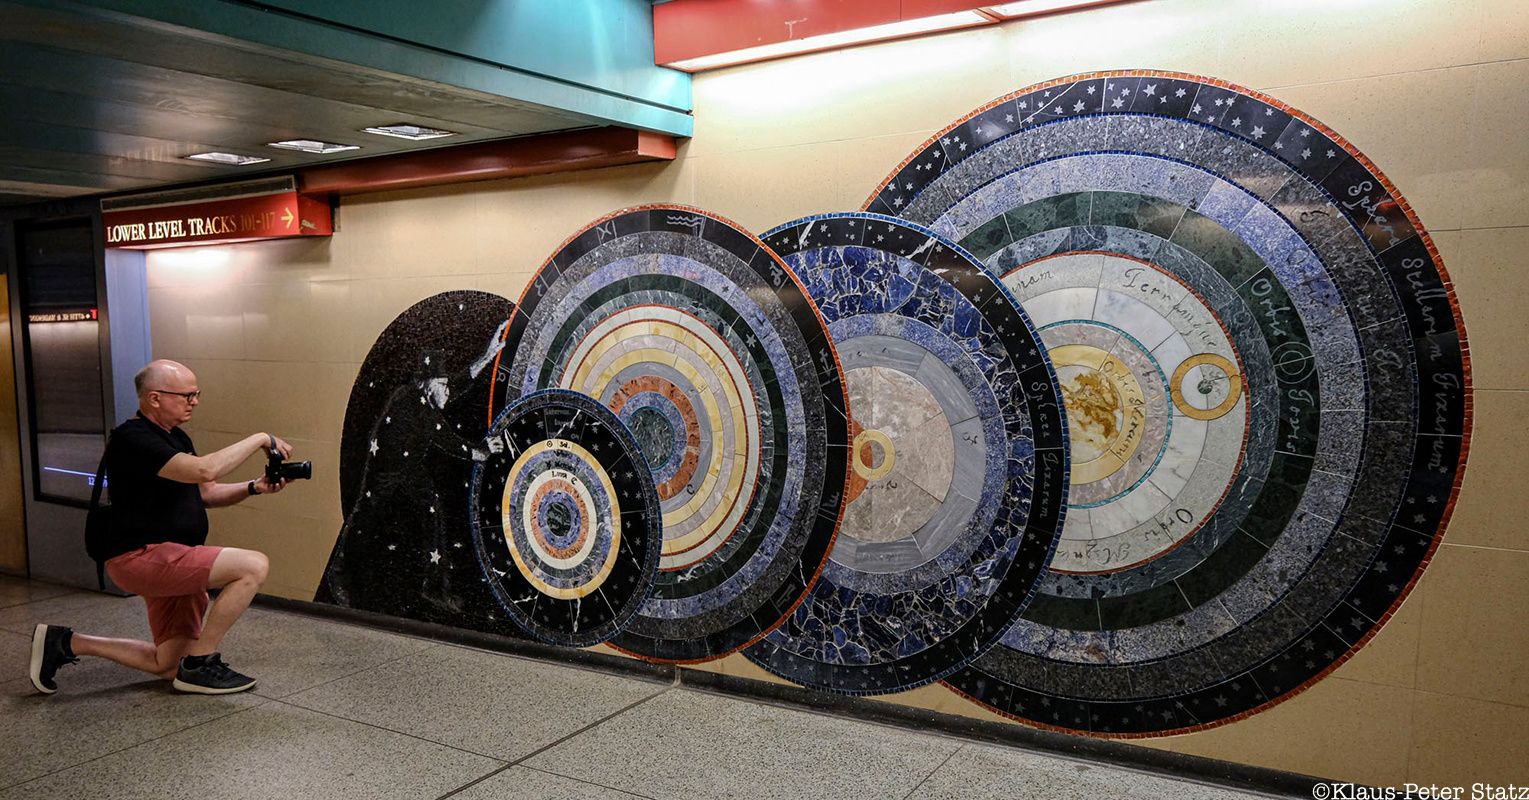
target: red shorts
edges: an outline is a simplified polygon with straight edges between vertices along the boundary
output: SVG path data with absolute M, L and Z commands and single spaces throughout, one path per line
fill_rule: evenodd
M 210 571 L 222 548 L 214 546 L 190 547 L 179 543 L 165 542 L 150 545 L 112 558 L 105 563 L 107 573 L 118 586 L 142 597 L 146 605 L 150 627 L 156 645 L 173 638 L 198 638 L 209 602 L 208 589 Z

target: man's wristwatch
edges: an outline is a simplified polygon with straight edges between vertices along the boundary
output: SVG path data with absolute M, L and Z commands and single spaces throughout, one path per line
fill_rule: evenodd
M 247 487 L 248 494 L 251 496 L 255 496 L 260 494 L 256 486 L 256 481 L 252 480 L 248 482 Z

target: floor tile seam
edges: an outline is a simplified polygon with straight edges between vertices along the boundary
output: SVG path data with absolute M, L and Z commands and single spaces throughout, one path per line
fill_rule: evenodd
M 72 592 L 65 592 L 55 595 L 50 595 L 43 597 L 35 597 L 24 601 L 0 605 L 0 611 L 21 607 L 27 605 L 70 596 L 78 593 Z
M 453 745 L 413 733 L 362 720 L 352 718 L 323 709 L 306 706 L 280 698 L 272 698 L 269 702 L 318 714 L 339 720 L 403 736 L 463 753 L 488 759 L 504 766 L 512 764 L 502 757 L 476 751 L 457 745 Z
M 505 763 L 482 775 L 472 779 L 465 783 L 438 796 L 435 800 L 445 800 L 471 788 L 507 771 L 517 765 L 513 763 Z
M 0 786 L 0 791 L 6 791 L 38 781 L 68 770 L 83 766 L 121 753 L 133 749 L 216 722 L 265 706 L 274 701 L 261 697 L 261 702 L 235 709 L 225 714 L 221 714 L 206 720 L 128 745 L 110 751 L 88 759 L 56 769 L 41 775 L 7 786 Z
M 556 740 L 545 745 L 508 763 L 483 776 L 477 777 L 450 791 L 437 797 L 436 800 L 445 800 L 449 797 L 454 797 L 454 795 L 461 794 L 474 786 L 478 785 L 505 771 L 514 767 L 523 765 L 527 760 L 544 753 L 574 737 L 587 732 L 625 713 L 643 704 L 673 688 L 674 687 L 665 687 L 660 691 L 656 691 L 652 694 L 648 694 L 647 698 L 638 699 L 640 701 L 632 702 L 626 707 L 602 717 L 594 722 L 590 722 L 590 724 Z M 582 783 L 589 783 L 587 780 L 575 779 L 571 780 L 578 780 Z M 556 777 L 559 772 L 548 772 Z M 598 786 L 598 783 L 590 783 L 593 786 Z M 531 765 L 527 769 L 534 769 Z M 559 777 L 573 777 L 571 776 L 557 776 Z M 546 772 L 545 768 L 540 770 Z
M 517 764 L 521 768 L 575 781 L 579 783 L 611 790 L 629 796 L 646 800 L 659 800 L 654 796 L 635 792 L 625 789 L 596 782 L 588 779 L 570 775 L 566 775 L 549 769 L 534 767 L 524 764 Z
M 912 800 L 919 792 L 926 783 L 938 772 L 942 769 L 959 753 L 966 749 L 967 744 L 963 743 L 956 748 L 950 753 L 936 766 L 932 769 L 910 790 L 908 794 L 904 795 L 903 800 Z
M 295 690 L 279 696 L 261 694 L 258 690 L 258 684 L 254 693 L 262 697 L 273 700 L 281 700 L 326 686 L 394 663 L 435 648 L 438 644 L 427 644 L 427 646 L 334 678 L 314 685 Z
M 637 700 L 575 731 L 565 735 L 511 762 L 514 765 L 521 764 L 574 738 L 590 731 L 652 700 L 668 693 L 673 690 L 674 686 L 667 686 L 660 690 Z
M 106 607 L 128 598 L 122 598 L 110 595 L 102 595 L 98 593 L 76 592 L 69 592 L 62 594 L 33 599 L 0 607 L 0 612 L 13 611 L 27 607 L 63 600 L 73 600 L 81 608 L 100 607 Z M 63 609 L 68 611 L 73 609 Z

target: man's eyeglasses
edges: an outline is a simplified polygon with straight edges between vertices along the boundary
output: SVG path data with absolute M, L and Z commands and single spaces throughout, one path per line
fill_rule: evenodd
M 188 392 L 177 392 L 165 390 L 151 390 L 161 394 L 165 394 L 179 396 L 189 402 L 189 401 L 198 399 L 201 393 L 200 390 Z

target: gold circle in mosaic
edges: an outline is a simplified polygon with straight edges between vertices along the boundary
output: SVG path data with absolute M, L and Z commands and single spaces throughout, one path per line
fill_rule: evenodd
M 1185 360 L 1175 369 L 1169 383 L 1170 394 L 1176 408 L 1185 415 L 1198 420 L 1212 420 L 1223 416 L 1235 407 L 1242 391 L 1242 377 L 1231 361 L 1216 353 L 1199 353 Z M 1200 367 L 1196 386 L 1202 396 L 1220 399 L 1215 405 L 1204 408 L 1194 405 L 1182 388 L 1191 370 Z M 1208 367 L 1210 374 L 1205 374 Z

